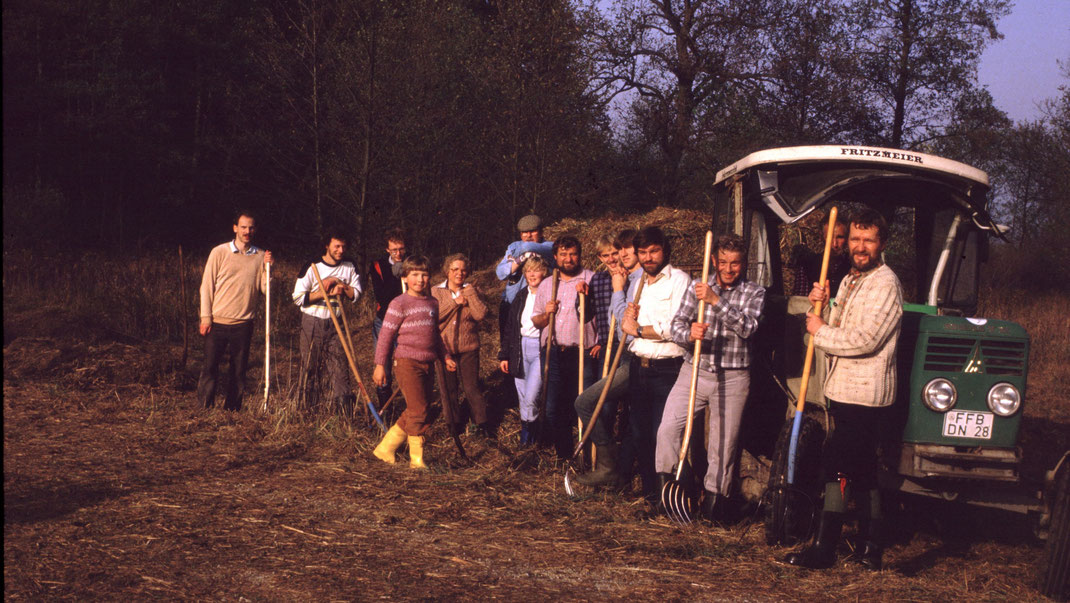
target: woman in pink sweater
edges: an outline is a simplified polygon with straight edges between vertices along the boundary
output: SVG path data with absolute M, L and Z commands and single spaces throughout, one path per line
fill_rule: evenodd
M 427 259 L 421 256 L 407 258 L 402 265 L 402 277 L 407 285 L 407 292 L 391 300 L 385 315 L 376 348 L 373 381 L 378 387 L 387 384 L 385 367 L 393 354 L 393 373 L 399 384 L 407 405 L 396 424 L 390 428 L 373 452 L 375 456 L 388 463 L 396 463 L 395 452 L 407 438 L 411 468 L 426 469 L 423 459 L 423 443 L 430 424 L 426 418 L 432 391 L 432 380 L 435 361 L 444 359 L 447 371 L 455 371 L 457 366 L 453 358 L 447 353 L 438 328 L 438 302 L 429 295 L 429 275 Z

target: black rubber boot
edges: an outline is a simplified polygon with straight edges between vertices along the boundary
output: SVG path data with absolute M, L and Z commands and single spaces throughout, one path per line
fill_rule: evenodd
M 670 483 L 674 478 L 674 474 L 668 473 L 659 473 L 656 473 L 655 491 L 652 495 L 651 499 L 647 499 L 656 507 L 657 512 L 664 514 L 665 512 L 662 499 L 662 494 L 666 484 Z
M 822 511 L 819 524 L 817 537 L 814 544 L 798 552 L 789 553 L 783 561 L 791 565 L 813 569 L 827 569 L 835 563 L 836 557 L 836 550 L 840 537 L 843 521 L 843 513 L 830 511 Z
M 473 433 L 477 438 L 488 441 L 493 441 L 497 439 L 493 429 L 486 423 L 480 423 L 475 426 Z
M 603 445 L 595 445 L 596 455 L 596 467 L 591 471 L 577 476 L 576 482 L 591 487 L 611 487 L 616 485 L 620 479 L 616 469 L 617 460 L 616 456 L 617 452 L 615 444 L 607 444 Z
M 725 498 L 719 494 L 713 493 L 705 489 L 700 509 L 702 519 L 714 523 L 720 523 L 722 520 L 722 511 L 725 502 Z
M 872 571 L 880 571 L 882 567 L 883 548 L 881 534 L 883 527 L 883 521 L 879 519 L 870 519 L 864 525 L 860 535 L 865 539 L 851 560 Z

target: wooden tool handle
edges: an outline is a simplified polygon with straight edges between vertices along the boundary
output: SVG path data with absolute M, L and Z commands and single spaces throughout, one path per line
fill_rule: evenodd
M 832 207 L 829 213 L 827 230 L 818 283 L 827 288 L 827 276 L 832 242 L 838 211 L 837 207 Z M 806 395 L 808 389 L 814 354 L 814 342 L 812 334 L 808 342 L 800 384 L 799 394 L 796 403 L 796 411 L 800 413 L 804 410 Z M 813 314 L 821 315 L 822 310 L 822 304 L 818 302 L 813 305 Z M 830 290 L 825 292 L 831 296 Z
M 614 356 L 600 396 L 592 413 L 591 418 L 573 454 L 573 460 L 579 455 L 590 436 L 597 421 L 601 410 L 603 406 L 616 373 L 625 346 L 622 338 L 618 345 L 617 351 Z M 646 280 L 640 275 L 633 303 L 638 304 Z
M 684 463 L 693 429 L 694 413 L 700 357 L 702 345 L 702 338 L 694 342 L 692 366 L 692 372 L 690 382 L 687 418 L 684 435 L 680 451 L 675 479 L 679 480 L 682 474 Z M 707 231 L 705 238 L 702 282 L 707 283 L 709 275 L 712 249 L 712 242 L 713 236 L 712 231 Z M 702 322 L 705 317 L 706 302 L 700 299 L 698 305 L 697 321 Z

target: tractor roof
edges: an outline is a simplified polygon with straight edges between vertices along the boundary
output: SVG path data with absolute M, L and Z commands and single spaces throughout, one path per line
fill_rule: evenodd
M 950 205 L 959 207 L 981 227 L 986 229 L 994 226 L 986 210 L 989 181 L 985 172 L 962 163 L 933 155 L 896 149 L 851 145 L 821 145 L 775 148 L 752 153 L 719 171 L 714 184 L 719 188 L 742 178 L 746 196 L 756 196 L 785 222 L 794 222 L 828 201 L 853 202 L 891 206 L 917 206 Z

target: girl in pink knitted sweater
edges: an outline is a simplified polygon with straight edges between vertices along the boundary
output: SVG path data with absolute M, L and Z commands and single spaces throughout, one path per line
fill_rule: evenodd
M 426 469 L 423 459 L 423 443 L 430 424 L 427 420 L 429 402 L 431 398 L 433 373 L 435 361 L 444 359 L 447 371 L 456 371 L 454 359 L 447 353 L 438 329 L 438 302 L 429 295 L 430 278 L 427 259 L 421 256 L 407 258 L 402 265 L 402 277 L 407 286 L 407 291 L 390 302 L 380 331 L 376 349 L 373 381 L 378 387 L 386 384 L 385 365 L 393 359 L 393 373 L 398 382 L 406 402 L 406 407 L 396 424 L 393 425 L 373 452 L 380 459 L 391 464 L 396 462 L 395 451 L 407 438 L 411 468 Z

